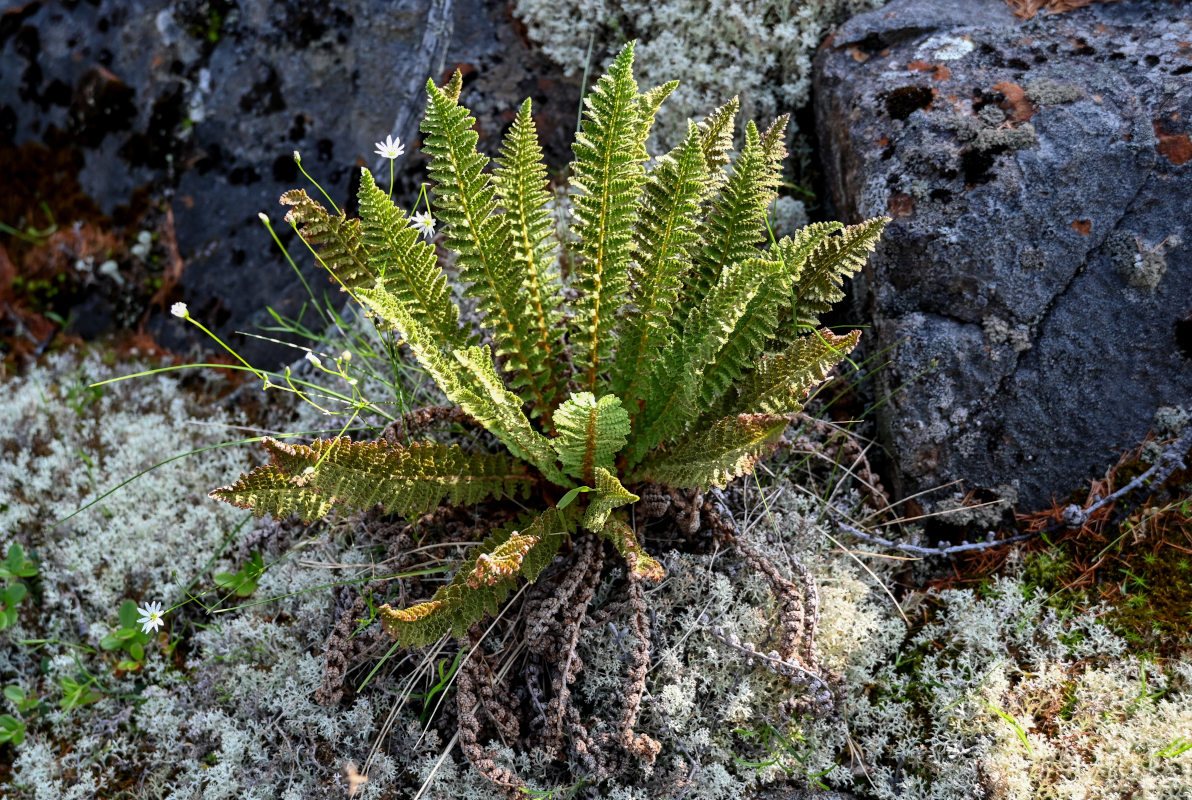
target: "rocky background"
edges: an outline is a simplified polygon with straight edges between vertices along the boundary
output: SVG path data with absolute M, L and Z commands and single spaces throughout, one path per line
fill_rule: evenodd
M 60 332 L 89 339 L 119 330 L 137 330 L 170 351 L 209 345 L 195 329 L 168 324 L 165 311 L 173 301 L 186 301 L 194 314 L 250 360 L 273 367 L 289 352 L 237 333 L 272 324 L 266 307 L 296 318 L 307 295 L 257 215 L 270 215 L 284 243 L 295 243 L 276 200 L 283 191 L 307 184 L 292 156 L 300 151 L 303 166 L 337 204 L 351 209 L 360 166 L 389 168 L 374 152 L 374 143 L 394 134 L 406 143 L 407 156 L 397 162 L 402 197 L 414 200 L 424 169 L 415 147 L 428 75 L 439 81 L 457 66 L 469 76 L 464 100 L 479 113 L 483 145 L 492 148 L 523 98 L 533 97 L 544 138 L 558 162 L 567 145 L 580 98 L 577 81 L 560 80 L 557 69 L 530 50 L 504 4 L 471 0 L 351 0 L 311 3 L 294 0 L 112 0 L 10 3 L 0 18 L 0 169 L 8 189 L 0 200 L 0 221 L 19 231 L 46 231 L 45 236 L 3 237 L 7 257 L 0 257 L 0 294 L 8 303 L 3 325 L 10 347 L 43 351 Z M 292 255 L 318 294 L 335 290 L 300 244 Z M 45 240 L 53 240 L 49 252 L 29 253 Z
M 820 585 L 819 649 L 834 678 L 839 713 L 793 725 L 774 716 L 796 689 L 710 632 L 712 622 L 743 642 L 766 644 L 779 611 L 763 583 L 734 552 L 681 552 L 647 537 L 672 578 L 651 595 L 654 652 L 639 727 L 664 747 L 654 771 L 636 767 L 596 788 L 540 748 L 494 745 L 497 761 L 522 773 L 542 796 L 619 799 L 1185 797 L 1192 779 L 1191 472 L 1178 468 L 1161 485 L 1064 526 L 1060 505 L 1088 506 L 1148 468 L 1192 412 L 1192 15 L 1181 1 L 897 0 L 838 24 L 878 2 L 740 0 L 724 15 L 693 1 L 593 3 L 481 0 L 42 0 L 0 4 L 0 396 L 0 568 L 18 543 L 36 562 L 34 575 L 0 575 L 6 625 L 0 647 L 0 798 L 503 798 L 457 752 L 453 701 L 438 715 L 427 700 L 454 653 L 420 652 L 386 661 L 387 639 L 362 639 L 342 671 L 350 691 L 336 706 L 315 704 L 333 622 L 360 597 L 352 586 L 384 572 L 387 542 L 365 516 L 312 526 L 262 524 L 205 496 L 260 455 L 226 443 L 267 430 L 316 430 L 329 424 L 316 410 L 209 369 L 92 386 L 136 369 L 225 357 L 166 311 L 177 300 L 250 360 L 267 367 L 296 360 L 293 350 L 250 335 L 275 322 L 267 308 L 314 326 L 306 291 L 256 215 L 266 212 L 318 296 L 333 289 L 280 219 L 277 195 L 306 182 L 291 154 L 349 214 L 359 166 L 389 180 L 372 143 L 394 134 L 407 143 L 395 190 L 409 205 L 425 172 L 416 147 L 423 83 L 460 67 L 483 147 L 491 152 L 522 97 L 532 96 L 553 176 L 567 165 L 586 61 L 630 36 L 679 31 L 705 63 L 693 64 L 664 38 L 647 70 L 690 80 L 684 102 L 710 107 L 728 92 L 758 89 L 759 113 L 793 111 L 795 168 L 775 209 L 777 231 L 810 219 L 894 218 L 838 322 L 864 326 L 869 385 L 833 393 L 833 413 L 865 415 L 854 450 L 880 465 L 896 505 L 880 507 L 863 456 L 846 463 L 832 423 L 811 452 L 777 460 L 760 482 L 729 492 L 741 532 L 790 580 L 800 558 Z M 611 619 L 582 633 L 583 706 L 595 721 L 612 715 L 632 638 Z M 1019 547 L 938 559 L 896 550 L 993 530 L 1029 538 Z M 112 639 L 126 625 L 120 607 L 154 600 L 170 606 L 167 627 L 135 653 Z M 319 347 L 326 362 L 366 341 L 388 375 L 383 344 L 357 319 Z M 247 598 L 230 597 L 214 576 L 237 573 L 263 554 L 267 566 Z M 616 576 L 599 588 L 598 604 L 617 605 Z M 332 380 L 299 358 L 295 376 Z
M 877 373 L 877 394 L 887 398 L 877 417 L 899 494 L 914 494 L 953 481 L 1035 508 L 1101 474 L 1127 449 L 1192 401 L 1192 18 L 1184 2 L 1119 2 L 1020 19 L 1000 0 L 895 0 L 879 11 L 855 17 L 826 42 L 815 61 L 816 117 L 828 192 L 838 217 L 849 223 L 880 214 L 894 218 L 854 294 L 859 317 L 874 325 L 868 352 L 888 352 L 890 367 Z

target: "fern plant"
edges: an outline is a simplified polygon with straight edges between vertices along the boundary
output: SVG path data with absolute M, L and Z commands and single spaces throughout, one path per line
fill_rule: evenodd
M 648 483 L 689 491 L 724 486 L 766 456 L 810 392 L 857 343 L 859 331 L 838 335 L 818 326 L 820 316 L 842 297 L 841 281 L 860 268 L 887 221 L 879 217 L 848 228 L 838 223 L 816 223 L 767 246 L 766 217 L 780 178 L 786 117 L 761 132 L 749 123 L 740 152 L 731 158 L 737 100 L 688 127 L 683 143 L 650 165 L 646 143 L 657 110 L 677 82 L 640 93 L 632 74 L 633 44 L 629 43 L 589 94 L 571 165 L 571 252 L 561 259 L 550 193 L 529 99 L 519 109 L 493 168 L 478 150 L 473 117 L 460 103 L 461 73 L 442 87 L 428 81 L 423 149 L 429 156 L 435 206 L 461 282 L 485 333 L 477 340 L 454 301 L 432 245 L 422 241 L 406 213 L 362 170 L 359 192 L 360 220 L 329 212 L 300 189 L 281 196 L 292 222 L 344 288 L 383 325 L 395 329 L 448 400 L 499 440 L 508 452 L 477 453 L 430 441 L 405 446 L 336 438 L 299 446 L 265 439 L 272 461 L 211 495 L 260 514 L 313 520 L 337 508 L 371 508 L 415 519 L 442 504 L 470 504 L 494 498 L 543 498 L 545 508 L 513 529 L 494 530 L 431 599 L 405 608 L 380 607 L 383 625 L 402 645 L 423 646 L 492 614 L 520 580 L 534 581 L 570 535 L 603 536 L 625 559 L 632 576 L 660 581 L 663 567 L 643 549 L 626 513 Z

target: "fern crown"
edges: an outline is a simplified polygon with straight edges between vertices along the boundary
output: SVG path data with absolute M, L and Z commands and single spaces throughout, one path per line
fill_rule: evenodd
M 555 218 L 561 207 L 548 184 L 529 99 L 518 110 L 494 164 L 478 150 L 473 116 L 460 104 L 461 74 L 442 87 L 428 81 L 422 148 L 429 157 L 435 215 L 443 222 L 442 237 L 486 335 L 475 341 L 430 244 L 421 240 L 411 218 L 362 170 L 359 192 L 360 220 L 329 212 L 300 189 L 282 195 L 288 217 L 342 285 L 384 327 L 395 329 L 449 402 L 501 441 L 508 453 L 467 453 L 457 444 L 423 442 L 404 446 L 333 439 L 300 446 L 265 440 L 272 461 L 211 495 L 262 514 L 316 519 L 337 508 L 374 508 L 415 518 L 442 503 L 467 504 L 502 498 L 547 497 L 546 509 L 514 528 L 495 530 L 432 599 L 405 609 L 381 609 L 387 629 L 404 644 L 423 645 L 492 613 L 521 577 L 532 581 L 553 558 L 564 538 L 585 529 L 610 541 L 637 578 L 661 579 L 662 567 L 642 549 L 626 511 L 646 483 L 691 490 L 720 487 L 747 473 L 770 451 L 813 388 L 857 345 L 859 331 L 838 334 L 819 326 L 819 317 L 843 296 L 842 281 L 861 267 L 887 221 L 879 217 L 853 226 L 816 223 L 776 242 L 767 237 L 766 215 L 780 182 L 786 117 L 762 131 L 748 124 L 740 152 L 730 160 L 736 99 L 690 127 L 678 147 L 649 164 L 646 142 L 656 111 L 675 83 L 640 93 L 632 74 L 633 43 L 628 43 L 588 94 L 570 172 L 570 235 L 561 244 Z

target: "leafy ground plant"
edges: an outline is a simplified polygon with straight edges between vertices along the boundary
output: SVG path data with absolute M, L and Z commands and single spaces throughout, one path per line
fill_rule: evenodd
M 259 514 L 315 520 L 337 509 L 374 509 L 413 520 L 442 506 L 533 500 L 540 509 L 496 526 L 431 598 L 403 608 L 381 605 L 376 611 L 386 631 L 403 646 L 429 646 L 447 635 L 470 638 L 471 655 L 458 668 L 459 740 L 470 760 L 490 779 L 515 791 L 524 784 L 479 748 L 479 707 L 503 730 L 516 730 L 518 720 L 494 701 L 493 674 L 482 667 L 480 620 L 498 614 L 508 595 L 555 563 L 555 590 L 526 603 L 528 647 L 557 667 L 541 697 L 543 740 L 569 749 L 594 781 L 615 773 L 628 755 L 650 763 L 659 745 L 633 730 L 649 660 L 649 622 L 643 581 L 662 581 L 664 567 L 642 547 L 632 512 L 655 518 L 680 505 L 698 530 L 701 513 L 716 520 L 723 540 L 732 540 L 732 525 L 699 497 L 751 472 L 776 443 L 811 391 L 858 342 L 859 330 L 836 336 L 818 320 L 841 297 L 840 282 L 862 265 L 887 220 L 878 218 L 851 227 L 821 222 L 766 246 L 766 216 L 780 178 L 786 117 L 761 132 L 749 122 L 741 150 L 731 159 L 736 100 L 688 127 L 684 142 L 649 166 L 646 142 L 657 110 L 676 82 L 640 93 L 632 74 L 633 44 L 628 44 L 589 95 L 571 166 L 570 234 L 559 238 L 546 176 L 529 100 L 520 107 L 492 171 L 477 144 L 471 113 L 459 104 L 460 73 L 442 87 L 428 82 L 428 109 L 422 128 L 434 186 L 434 205 L 463 287 L 467 313 L 456 304 L 433 246 L 420 240 L 426 218 L 407 216 L 363 169 L 359 193 L 361 220 L 327 209 L 299 189 L 282 195 L 288 217 L 344 289 L 382 324 L 397 330 L 449 405 L 412 412 L 384 440 L 319 439 L 308 445 L 264 439 L 272 460 L 211 495 Z M 580 665 L 574 641 L 604 566 L 602 539 L 624 559 L 630 628 L 639 645 L 629 660 L 624 707 L 616 731 L 590 735 L 568 697 Z M 745 555 L 781 598 L 786 634 L 766 662 L 822 695 L 810 650 L 815 604 L 813 586 L 800 593 L 757 555 Z M 490 452 L 481 436 L 466 444 L 408 440 L 410 430 L 445 419 L 484 429 L 505 451 Z

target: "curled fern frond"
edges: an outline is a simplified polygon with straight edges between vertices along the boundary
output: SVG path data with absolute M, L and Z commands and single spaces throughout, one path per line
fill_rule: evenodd
M 660 583 L 665 576 L 665 571 L 661 564 L 642 549 L 634 530 L 623 520 L 617 516 L 611 516 L 600 531 L 601 537 L 607 539 L 625 560 L 631 572 L 639 577 Z
M 582 521 L 583 526 L 592 532 L 600 532 L 604 528 L 609 515 L 615 508 L 638 501 L 640 497 L 628 491 L 613 474 L 602 468 L 597 468 L 595 472 L 596 493 L 587 510 Z
M 347 289 L 373 285 L 378 277 L 378 273 L 369 260 L 364 246 L 360 220 L 347 218 L 341 214 L 332 215 L 319 203 L 308 196 L 304 190 L 296 189 L 284 193 L 280 199 L 280 204 L 292 207 L 285 216 L 285 221 L 294 226 L 303 239 L 315 249 L 321 262 L 334 273 L 339 282 Z
M 476 590 L 482 586 L 494 586 L 498 581 L 512 579 L 518 574 L 523 560 L 532 548 L 539 543 L 540 538 L 533 535 L 527 535 L 514 531 L 506 541 L 499 545 L 490 553 L 483 553 L 478 556 L 474 566 L 465 579 L 465 584 Z
M 518 577 L 533 582 L 553 559 L 568 529 L 562 515 L 551 508 L 519 530 L 496 530 L 477 547 L 448 584 L 438 589 L 431 600 L 403 609 L 394 609 L 387 604 L 377 609 L 384 629 L 403 645 L 417 647 L 432 644 L 448 632 L 461 637 L 470 625 L 489 615 L 497 615 L 500 605 L 516 587 Z
M 572 394 L 555 412 L 554 419 L 557 435 L 550 441 L 566 473 L 589 484 L 595 480 L 596 471 L 600 469 L 611 470 L 616 455 L 624 445 L 630 432 L 629 418 L 618 397 L 607 394 L 598 400 L 589 391 Z

